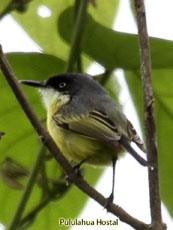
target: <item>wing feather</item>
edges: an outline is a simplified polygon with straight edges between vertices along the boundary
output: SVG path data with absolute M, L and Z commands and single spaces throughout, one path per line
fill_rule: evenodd
M 61 127 L 85 136 L 91 138 L 92 138 L 106 142 L 109 142 L 120 140 L 121 136 L 121 135 L 118 131 L 117 127 L 115 125 L 112 120 L 110 120 L 106 114 L 100 111 L 95 111 L 95 110 L 86 114 L 71 116 L 65 116 L 59 113 L 54 114 L 53 118 L 57 125 Z
M 129 120 L 128 119 L 128 123 L 126 124 L 128 124 L 128 128 L 129 136 L 130 136 L 132 141 L 135 142 L 138 147 L 144 152 L 146 152 L 146 150 L 143 143 L 141 139 L 137 133 L 135 129 Z

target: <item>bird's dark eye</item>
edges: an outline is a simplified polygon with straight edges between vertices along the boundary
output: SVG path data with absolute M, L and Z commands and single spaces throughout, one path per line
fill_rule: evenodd
M 64 88 L 66 86 L 66 82 L 63 82 L 59 83 L 59 88 Z

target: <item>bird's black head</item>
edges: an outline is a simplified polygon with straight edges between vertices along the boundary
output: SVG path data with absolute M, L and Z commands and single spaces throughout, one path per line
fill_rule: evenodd
M 57 110 L 57 108 L 59 109 L 70 102 L 74 102 L 75 101 L 78 110 L 81 110 L 81 106 L 94 104 L 93 102 L 94 98 L 97 98 L 106 94 L 106 92 L 100 84 L 88 77 L 82 74 L 74 73 L 64 73 L 66 74 L 62 74 L 51 77 L 47 80 L 43 82 L 34 81 L 28 80 L 22 80 L 21 83 L 38 88 L 42 96 L 43 100 L 43 102 L 47 110 L 52 111 L 52 109 Z
M 56 91 L 58 91 L 64 94 L 70 95 L 71 96 L 76 94 L 87 81 L 87 77 L 81 74 L 71 73 L 64 73 L 66 74 L 56 75 L 52 77 L 51 77 L 47 80 L 45 82 L 46 87 L 51 88 L 52 88 Z
M 100 91 L 104 92 L 103 88 L 96 82 L 94 81 L 89 77 L 82 74 L 76 73 L 66 73 L 64 74 L 56 75 L 51 77 L 47 80 L 43 82 L 33 81 L 27 80 L 23 80 L 20 82 L 31 86 L 32 86 L 44 89 L 45 88 L 49 89 L 49 88 L 59 92 L 62 94 L 71 96 L 76 95 L 77 92 L 81 91 L 92 92 L 96 92 Z

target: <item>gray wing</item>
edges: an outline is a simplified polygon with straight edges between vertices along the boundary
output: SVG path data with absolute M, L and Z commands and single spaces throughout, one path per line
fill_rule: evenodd
M 110 120 L 106 114 L 100 111 L 99 111 L 94 110 L 87 113 L 79 115 L 66 115 L 59 113 L 54 114 L 53 118 L 57 125 L 61 127 L 66 129 L 84 136 L 102 141 L 108 144 L 113 143 L 116 141 L 120 140 L 121 136 L 121 135 L 118 130 L 114 123 Z
M 102 97 L 97 95 L 93 95 L 90 97 L 84 95 L 80 97 L 80 102 L 78 98 L 73 98 L 73 101 L 71 103 L 59 110 L 59 112 L 54 115 L 54 120 L 56 121 L 57 125 L 65 127 L 77 133 L 96 139 L 107 142 L 112 142 L 113 140 L 118 141 L 123 136 L 128 140 L 126 141 L 131 141 L 135 142 L 140 149 L 145 152 L 144 146 L 141 140 L 130 121 L 128 121 L 126 117 L 122 112 L 120 108 L 109 96 L 105 95 Z

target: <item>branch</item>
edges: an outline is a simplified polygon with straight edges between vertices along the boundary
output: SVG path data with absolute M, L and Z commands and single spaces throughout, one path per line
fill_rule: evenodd
M 30 104 L 23 91 L 19 85 L 18 81 L 7 60 L 0 45 L 0 62 L 2 71 L 13 91 L 20 104 L 34 128 L 43 142 L 47 147 L 57 162 L 63 170 L 68 176 L 69 181 L 77 186 L 81 190 L 86 194 L 92 198 L 102 206 L 104 207 L 107 198 L 104 197 L 87 183 L 81 176 L 75 173 L 75 171 L 69 163 L 65 158 L 60 152 L 57 146 L 49 134 L 45 129 L 39 120 L 32 108 Z M 121 221 L 125 222 L 137 230 L 149 230 L 149 225 L 142 222 L 131 216 L 118 206 L 114 204 L 110 204 L 110 206 L 106 209 L 111 213 L 116 215 Z
M 154 113 L 153 100 L 154 102 L 153 96 L 151 66 L 150 52 L 146 21 L 146 16 L 144 2 L 143 0 L 134 0 L 137 19 L 139 37 L 140 51 L 141 64 L 142 78 L 143 89 L 144 111 L 144 122 L 146 139 L 148 158 L 149 163 L 154 166 L 153 170 L 149 167 L 149 184 L 150 200 L 150 204 L 152 224 L 152 230 L 162 230 L 167 228 L 162 221 L 161 206 L 160 191 L 159 182 L 158 159 L 157 141 L 156 134 L 156 129 Z
M 86 17 L 87 8 L 88 2 L 90 0 L 82 0 L 84 1 L 80 1 L 79 8 L 77 11 L 76 20 L 75 18 L 75 23 L 72 36 L 71 47 L 69 57 L 67 62 L 66 71 L 67 72 L 72 72 L 73 70 L 73 66 L 76 60 L 78 55 L 79 55 L 79 47 L 81 39 L 82 33 L 83 33 L 84 25 Z

